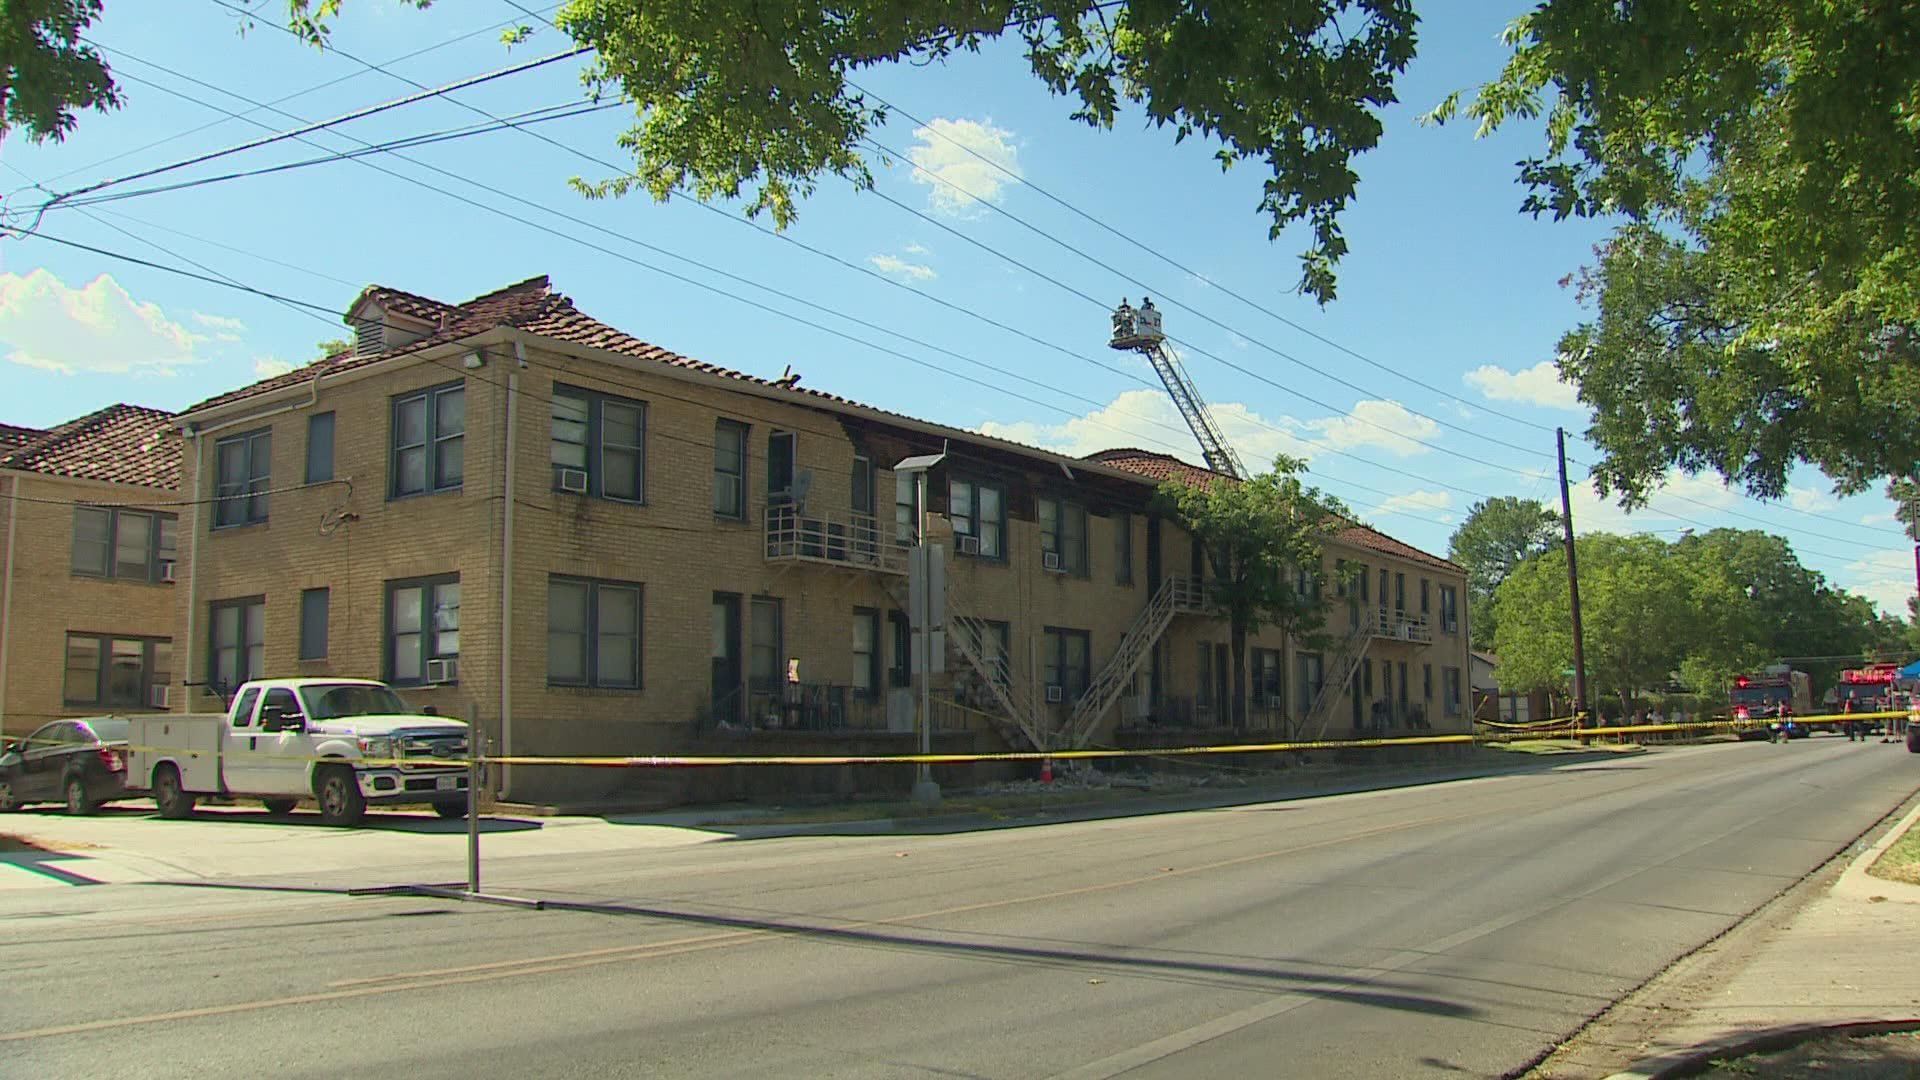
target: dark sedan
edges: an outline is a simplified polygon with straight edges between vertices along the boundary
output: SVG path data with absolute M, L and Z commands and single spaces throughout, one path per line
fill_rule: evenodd
M 22 738 L 8 741 L 0 752 L 0 811 L 13 810 L 34 803 L 64 803 L 68 813 L 89 814 L 104 803 L 127 797 L 125 749 L 130 722 L 119 717 L 58 720 L 40 727 Z

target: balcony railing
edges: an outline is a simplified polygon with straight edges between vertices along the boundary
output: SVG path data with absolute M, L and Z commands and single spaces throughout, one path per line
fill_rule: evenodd
M 822 564 L 903 576 L 907 570 L 907 547 L 896 539 L 892 521 L 883 522 L 872 515 L 851 513 L 825 514 L 790 504 L 775 504 L 764 507 L 765 557 L 769 562 Z
M 1432 626 L 1427 618 L 1398 611 L 1382 611 L 1378 609 L 1367 609 L 1361 612 L 1361 619 L 1368 635 L 1373 638 L 1408 642 L 1420 644 L 1431 644 L 1433 640 Z

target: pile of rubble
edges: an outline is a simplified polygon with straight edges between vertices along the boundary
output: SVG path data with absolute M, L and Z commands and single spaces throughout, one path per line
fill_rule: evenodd
M 1056 769 L 1051 782 L 1029 779 L 993 783 L 977 789 L 979 795 L 1039 795 L 1125 789 L 1154 793 L 1176 793 L 1195 790 L 1246 786 L 1252 779 L 1250 774 L 1238 772 L 1203 772 L 1178 774 L 1140 771 L 1106 772 L 1084 766 L 1069 766 Z

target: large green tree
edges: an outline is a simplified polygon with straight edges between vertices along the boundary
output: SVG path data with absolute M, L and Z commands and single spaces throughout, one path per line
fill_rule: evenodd
M 1472 642 L 1476 648 L 1491 649 L 1494 644 L 1497 614 L 1493 603 L 1498 587 L 1522 561 L 1546 549 L 1555 539 L 1561 524 L 1558 516 L 1538 500 L 1518 497 L 1493 497 L 1476 502 L 1449 540 L 1449 557 L 1466 570 Z
M 1205 486 L 1175 480 L 1162 485 L 1157 500 L 1200 544 L 1209 569 L 1208 598 L 1228 619 L 1231 639 L 1232 690 L 1231 721 L 1236 730 L 1246 729 L 1246 663 L 1248 636 L 1270 625 L 1292 638 L 1312 642 L 1323 628 L 1329 601 L 1325 588 L 1297 588 L 1297 569 L 1321 567 L 1323 545 L 1351 517 L 1344 505 L 1303 481 L 1305 462 L 1280 455 L 1270 471 L 1243 482 L 1217 477 Z
M 23 130 L 32 141 L 61 140 L 75 127 L 77 110 L 117 108 L 121 100 L 109 69 L 96 49 L 80 40 L 80 35 L 101 12 L 101 0 L 7 0 L 0 4 L 0 142 L 12 130 Z
M 1672 468 L 1716 470 L 1760 496 L 1779 497 L 1795 462 L 1812 462 L 1852 492 L 1920 461 L 1920 416 L 1909 405 L 1920 391 L 1920 139 L 1920 20 L 1907 4 L 1779 0 L 1706 0 L 1620 4 L 1549 0 L 1513 25 L 1510 63 L 1465 106 L 1486 131 L 1517 119 L 1545 121 L 1547 153 L 1520 163 L 1534 213 L 1619 218 L 1624 222 L 1581 282 L 1596 315 L 1561 342 L 1561 368 L 1596 412 L 1590 434 L 1605 453 L 1597 479 L 1630 503 L 1642 500 Z M 1434 113 L 1444 121 L 1461 105 L 1456 96 Z

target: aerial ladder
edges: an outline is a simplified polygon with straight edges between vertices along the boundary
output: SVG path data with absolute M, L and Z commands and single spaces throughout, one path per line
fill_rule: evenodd
M 1199 444 L 1207 467 L 1244 481 L 1249 475 L 1238 456 L 1228 444 L 1205 402 L 1193 385 L 1178 357 L 1168 345 L 1161 323 L 1161 315 L 1149 298 L 1143 297 L 1142 307 L 1135 309 L 1124 299 L 1112 315 L 1113 333 L 1109 343 L 1114 350 L 1139 352 L 1151 363 Z

